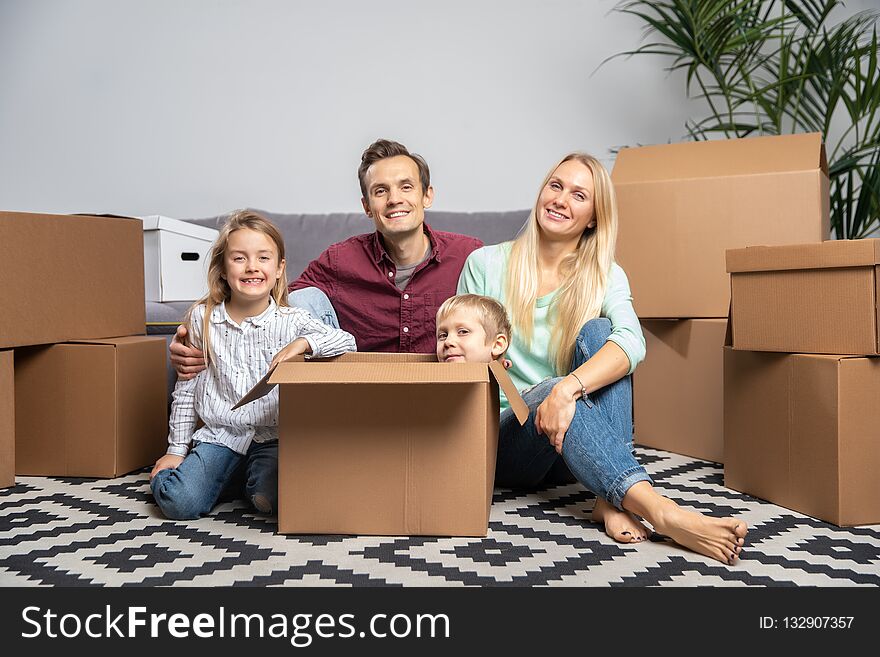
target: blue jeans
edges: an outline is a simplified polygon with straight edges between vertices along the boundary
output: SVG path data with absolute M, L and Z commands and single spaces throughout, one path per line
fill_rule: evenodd
M 588 403 L 578 399 L 574 417 L 566 433 L 560 456 L 545 435 L 538 434 L 534 424 L 535 411 L 562 377 L 548 379 L 523 392 L 522 396 L 531 411 L 526 425 L 520 426 L 511 409 L 507 409 L 501 414 L 495 485 L 516 488 L 532 488 L 578 481 L 595 494 L 619 508 L 628 489 L 639 481 L 651 481 L 645 470 L 636 460 L 632 452 L 632 385 L 629 375 L 589 395 Z M 603 346 L 611 332 L 611 323 L 606 317 L 588 321 L 581 330 L 577 339 L 571 369 L 579 367 Z
M 273 440 L 262 443 L 252 442 L 246 455 L 242 455 L 222 445 L 202 442 L 197 443 L 177 468 L 161 470 L 151 481 L 151 487 L 156 503 L 167 518 L 179 520 L 198 518 L 209 513 L 218 502 L 240 497 L 243 489 L 246 497 L 259 511 L 270 514 L 277 512 L 278 490 L 278 470 L 277 441 Z
M 288 303 L 292 306 L 302 308 L 308 311 L 316 318 L 323 323 L 333 328 L 340 328 L 335 310 L 332 305 L 329 299 L 323 291 L 314 287 L 308 287 L 288 293 Z

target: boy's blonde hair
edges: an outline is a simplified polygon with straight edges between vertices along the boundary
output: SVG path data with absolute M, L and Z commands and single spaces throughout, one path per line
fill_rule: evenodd
M 511 331 L 511 325 L 506 310 L 501 303 L 490 297 L 473 294 L 461 294 L 447 299 L 438 309 L 436 320 L 438 324 L 441 320 L 459 309 L 471 310 L 477 314 L 479 321 L 485 332 L 487 344 L 491 343 L 497 335 L 504 335 L 510 343 Z
M 283 272 L 275 283 L 270 294 L 278 306 L 288 306 L 286 269 L 283 263 L 285 256 L 284 240 L 279 230 L 271 222 L 256 211 L 244 209 L 231 213 L 226 223 L 221 230 L 210 251 L 208 270 L 208 293 L 197 301 L 187 310 L 184 321 L 188 334 L 191 335 L 193 313 L 199 305 L 204 304 L 205 310 L 202 322 L 202 342 L 201 349 L 204 354 L 206 364 L 210 364 L 213 358 L 209 336 L 210 319 L 213 309 L 231 298 L 231 290 L 229 284 L 223 277 L 225 270 L 225 255 L 230 235 L 239 229 L 250 229 L 264 234 L 272 240 L 278 252 L 278 260 Z
M 534 327 L 534 313 L 538 290 L 538 256 L 540 237 L 537 217 L 542 209 L 537 206 L 542 191 L 558 167 L 563 163 L 574 160 L 586 166 L 593 175 L 595 227 L 586 229 L 581 236 L 576 250 L 563 259 L 559 267 L 562 280 L 548 313 L 552 325 L 550 342 L 555 369 L 558 375 L 569 373 L 578 333 L 586 322 L 600 316 L 602 304 L 608 284 L 615 251 L 618 227 L 616 199 L 610 176 L 605 168 L 595 157 L 577 152 L 567 155 L 550 170 L 542 183 L 536 202 L 524 227 L 512 243 L 506 278 L 505 299 L 519 337 L 527 348 L 530 344 Z

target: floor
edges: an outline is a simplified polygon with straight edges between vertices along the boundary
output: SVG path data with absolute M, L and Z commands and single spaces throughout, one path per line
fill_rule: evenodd
M 723 470 L 716 464 L 645 448 L 637 448 L 638 459 L 647 467 L 660 491 L 684 505 L 714 516 L 736 515 L 750 524 L 747 548 L 740 563 L 731 568 L 682 549 L 662 537 L 637 545 L 618 545 L 588 520 L 595 498 L 577 484 L 527 493 L 496 489 L 487 538 L 319 536 L 287 536 L 275 534 L 275 521 L 251 513 L 241 501 L 219 506 L 211 516 L 192 522 L 172 522 L 161 518 L 148 488 L 148 470 L 111 480 L 19 477 L 15 487 L 0 490 L 0 586 L 337 586 L 836 586 L 880 585 L 880 526 L 842 529 L 723 487 Z

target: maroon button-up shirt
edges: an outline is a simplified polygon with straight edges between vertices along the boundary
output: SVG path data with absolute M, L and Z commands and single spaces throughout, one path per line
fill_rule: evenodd
M 457 282 L 467 256 L 482 245 L 481 241 L 473 237 L 442 231 L 434 231 L 425 223 L 424 229 L 431 243 L 431 252 L 427 260 L 416 267 L 405 289 L 401 291 L 395 285 L 396 266 L 387 253 L 377 232 L 360 235 L 332 245 L 306 267 L 300 277 L 289 285 L 289 291 L 310 287 L 319 288 L 328 296 L 334 307 L 341 327 L 355 336 L 359 351 L 434 353 L 436 348 L 435 324 L 437 308 L 448 298 L 456 294 Z

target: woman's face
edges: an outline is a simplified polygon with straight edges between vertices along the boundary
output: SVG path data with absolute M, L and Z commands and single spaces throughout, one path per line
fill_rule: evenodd
M 540 194 L 537 207 L 537 220 L 542 236 L 553 239 L 579 239 L 584 230 L 595 226 L 594 202 L 594 182 L 592 173 L 587 166 L 576 160 L 570 160 L 563 163 L 556 168 Z

